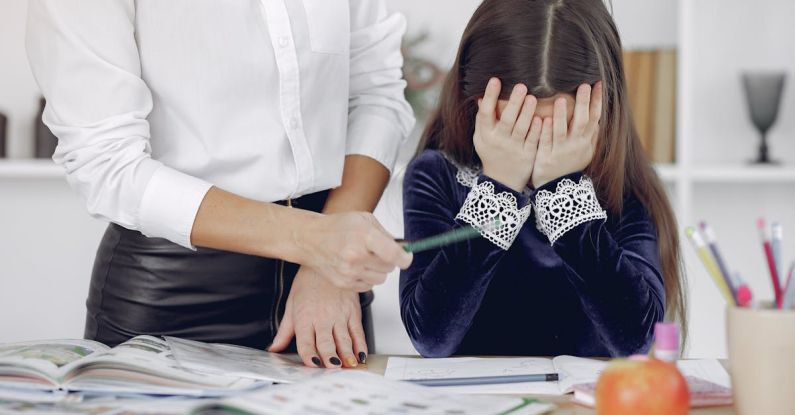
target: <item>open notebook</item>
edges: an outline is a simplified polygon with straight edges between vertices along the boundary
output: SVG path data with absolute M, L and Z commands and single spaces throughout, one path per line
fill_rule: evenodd
M 601 372 L 607 365 L 606 361 L 567 356 L 559 356 L 552 359 L 544 358 L 458 358 L 430 359 L 392 357 L 388 362 L 385 377 L 396 380 L 462 378 L 554 373 L 559 373 L 559 382 L 531 382 L 507 384 L 455 386 L 437 387 L 440 389 L 460 393 L 491 394 L 520 394 L 562 395 L 572 392 L 576 385 L 595 383 Z M 683 360 L 678 363 L 679 370 L 686 376 L 693 376 L 729 388 L 729 376 L 718 361 L 711 359 L 707 360 Z

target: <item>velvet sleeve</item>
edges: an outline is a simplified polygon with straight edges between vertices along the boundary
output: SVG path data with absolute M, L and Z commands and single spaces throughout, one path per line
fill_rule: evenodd
M 653 340 L 653 328 L 655 323 L 663 320 L 665 312 L 665 296 L 657 240 L 656 228 L 645 208 L 636 197 L 630 195 L 625 198 L 621 216 L 617 218 L 584 220 L 569 229 L 552 242 L 553 249 L 565 263 L 568 277 L 578 293 L 584 310 L 593 322 L 601 341 L 613 356 L 623 356 L 647 352 Z M 582 174 L 574 174 L 557 180 L 542 187 L 534 193 L 534 203 L 538 203 L 538 193 L 544 190 L 560 196 L 560 182 L 567 179 L 576 184 L 582 178 Z
M 506 250 L 481 237 L 433 250 L 416 253 L 411 267 L 400 274 L 400 303 L 402 320 L 416 349 L 425 357 L 445 357 L 454 354 L 470 327 L 497 267 Z M 404 182 L 404 216 L 405 236 L 406 240 L 419 240 L 467 225 L 461 221 L 455 219 L 462 205 L 460 192 L 466 192 L 456 183 L 454 168 L 438 152 L 424 152 L 408 166 Z M 477 181 L 490 181 L 494 186 L 496 192 L 511 192 L 519 203 L 529 203 L 527 198 L 481 175 Z

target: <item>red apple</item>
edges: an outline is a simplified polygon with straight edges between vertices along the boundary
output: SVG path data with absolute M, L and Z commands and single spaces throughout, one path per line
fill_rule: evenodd
M 595 392 L 596 402 L 596 412 L 600 415 L 686 415 L 689 410 L 690 395 L 686 381 L 675 365 L 670 363 L 655 359 L 641 360 L 620 359 L 611 362 L 601 375 L 597 383 Z

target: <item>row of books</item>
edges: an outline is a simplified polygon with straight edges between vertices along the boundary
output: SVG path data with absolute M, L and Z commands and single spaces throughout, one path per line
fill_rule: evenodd
M 677 54 L 675 49 L 656 49 L 652 50 L 624 50 L 623 58 L 630 104 L 639 136 L 644 148 L 655 163 L 673 163 L 675 159 L 676 113 L 677 67 Z

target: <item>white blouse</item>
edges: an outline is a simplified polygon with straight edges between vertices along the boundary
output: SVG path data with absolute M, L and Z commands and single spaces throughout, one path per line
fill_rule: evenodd
M 66 170 L 68 183 L 82 196 L 91 214 L 152 237 L 162 237 L 189 248 L 193 221 L 203 197 L 212 185 L 255 200 L 277 201 L 339 186 L 345 154 L 365 154 L 391 169 L 399 147 L 415 122 L 405 98 L 400 47 L 406 24 L 403 16 L 388 13 L 382 0 L 30 0 L 27 43 L 30 65 L 48 103 L 43 119 L 60 141 L 53 159 Z

